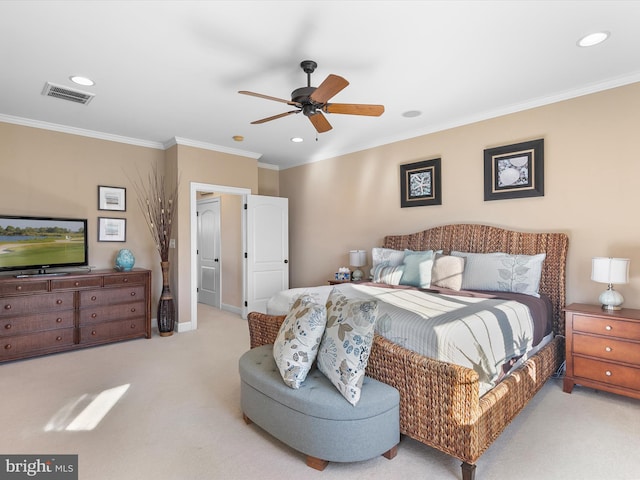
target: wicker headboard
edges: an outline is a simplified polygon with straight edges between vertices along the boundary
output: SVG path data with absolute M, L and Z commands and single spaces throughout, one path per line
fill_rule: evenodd
M 564 335 L 564 316 L 562 310 L 565 306 L 566 286 L 566 261 L 568 246 L 568 236 L 563 233 L 528 233 L 513 231 L 491 226 L 474 224 L 452 224 L 432 228 L 412 234 L 385 236 L 383 247 L 387 248 L 416 250 L 441 249 L 446 254 L 453 250 L 483 253 L 500 252 L 529 255 L 547 253 L 543 266 L 539 291 L 550 297 L 553 306 L 554 320 L 553 329 L 556 334 Z

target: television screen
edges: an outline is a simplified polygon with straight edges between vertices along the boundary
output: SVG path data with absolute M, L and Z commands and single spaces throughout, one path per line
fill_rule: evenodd
M 0 215 L 0 270 L 28 270 L 39 269 L 41 274 L 48 268 L 79 266 L 88 266 L 87 219 L 81 219 L 13 216 L 6 216 Z

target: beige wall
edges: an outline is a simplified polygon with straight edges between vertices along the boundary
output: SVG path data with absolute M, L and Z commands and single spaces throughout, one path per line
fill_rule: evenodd
M 45 216 L 60 216 L 88 219 L 89 263 L 97 268 L 113 268 L 116 253 L 123 248 L 131 249 L 136 259 L 135 267 L 152 269 L 155 299 L 159 297 L 161 285 L 159 256 L 138 206 L 133 184 L 141 176 L 146 179 L 152 165 L 163 165 L 165 151 L 4 123 L 0 123 L 0 211 L 5 214 Z M 98 185 L 126 187 L 126 212 L 119 212 L 98 210 Z M 126 242 L 97 242 L 98 217 L 126 218 Z
M 337 268 L 348 263 L 348 249 L 370 248 L 381 244 L 384 235 L 409 233 L 448 223 L 483 223 L 528 231 L 558 231 L 568 233 L 570 239 L 567 286 L 567 302 L 597 303 L 597 297 L 606 286 L 590 281 L 591 259 L 594 255 L 631 258 L 631 283 L 616 287 L 625 297 L 625 306 L 640 308 L 640 225 L 634 212 L 639 203 L 640 154 L 636 140 L 640 127 L 640 82 L 631 85 L 420 137 L 328 160 L 280 171 L 280 195 L 290 199 L 290 234 L 291 286 L 304 286 L 325 283 Z M 539 138 L 545 139 L 545 193 L 543 197 L 484 202 L 483 197 L 483 149 Z M 399 164 L 442 157 L 442 206 L 400 208 Z

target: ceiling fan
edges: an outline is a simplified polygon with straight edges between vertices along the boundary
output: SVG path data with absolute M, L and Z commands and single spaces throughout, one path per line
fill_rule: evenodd
M 348 81 L 339 76 L 331 74 L 317 87 L 311 87 L 311 75 L 317 67 L 317 63 L 310 60 L 303 60 L 300 65 L 303 70 L 307 75 L 307 86 L 298 88 L 291 93 L 291 100 L 284 99 L 247 91 L 239 91 L 238 93 L 280 102 L 297 107 L 297 109 L 251 122 L 251 124 L 259 124 L 301 112 L 308 117 L 319 134 L 333 129 L 322 112 L 329 113 L 371 116 L 380 116 L 384 111 L 384 105 L 327 103 L 332 97 L 349 85 Z

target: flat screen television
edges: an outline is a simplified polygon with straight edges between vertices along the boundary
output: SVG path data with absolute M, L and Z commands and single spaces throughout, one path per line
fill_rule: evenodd
M 87 266 L 88 262 L 87 219 L 0 215 L 0 271 L 37 271 L 36 275 L 52 274 L 46 269 Z

